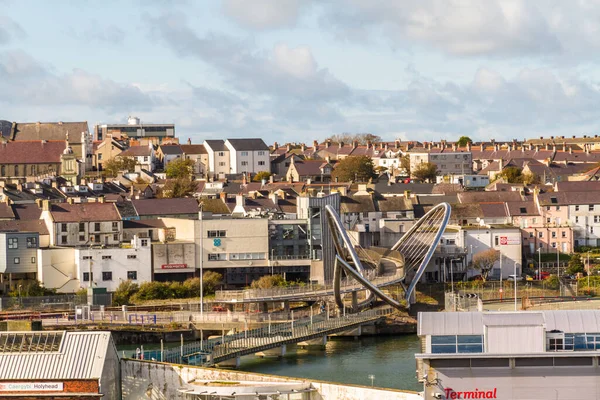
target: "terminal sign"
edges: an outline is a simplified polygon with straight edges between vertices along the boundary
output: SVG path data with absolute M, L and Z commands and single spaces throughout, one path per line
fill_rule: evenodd
M 476 388 L 474 391 L 456 391 L 450 388 L 445 388 L 445 398 L 448 399 L 497 399 L 497 388 L 489 390 L 480 390 Z
M 63 382 L 10 382 L 8 383 L 0 383 L 0 392 L 29 392 L 52 391 L 63 391 Z
M 180 269 L 187 268 L 187 264 L 164 264 L 160 266 L 163 269 Z

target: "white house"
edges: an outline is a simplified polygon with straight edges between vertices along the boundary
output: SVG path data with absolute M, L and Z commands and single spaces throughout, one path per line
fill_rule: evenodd
M 225 175 L 233 173 L 230 164 L 229 148 L 225 146 L 225 142 L 222 140 L 205 140 L 204 147 L 208 155 L 208 176 L 213 179 L 224 179 Z
M 264 171 L 270 172 L 270 157 L 269 148 L 262 139 L 251 138 L 249 139 L 226 139 L 225 145 L 229 150 L 230 154 L 231 174 L 246 173 L 256 173 Z
M 156 158 L 154 148 L 151 142 L 146 146 L 133 146 L 122 152 L 116 157 L 132 157 L 136 160 L 136 164 L 140 165 L 142 168 L 152 172 L 155 170 Z

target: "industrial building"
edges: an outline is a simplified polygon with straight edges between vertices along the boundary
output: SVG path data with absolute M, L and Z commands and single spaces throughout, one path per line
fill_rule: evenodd
M 417 376 L 424 385 L 424 399 L 469 399 L 482 398 L 505 399 L 548 399 L 575 400 L 600 397 L 600 371 L 599 367 L 600 347 L 600 310 L 571 310 L 566 311 L 510 312 L 468 312 L 418 313 L 418 334 L 421 340 L 423 353 L 417 355 Z
M 0 398 L 23 399 L 87 399 L 92 398 L 121 399 L 120 376 L 120 365 L 115 345 L 109 332 L 24 331 L 20 332 L 0 332 Z

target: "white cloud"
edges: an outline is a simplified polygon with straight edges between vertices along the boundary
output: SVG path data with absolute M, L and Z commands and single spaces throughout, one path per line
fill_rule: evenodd
M 25 32 L 19 24 L 12 19 L 4 15 L 0 15 L 0 45 L 7 44 L 16 38 L 21 38 L 26 36 Z
M 317 73 L 317 64 L 309 48 L 305 46 L 294 48 L 290 48 L 284 44 L 275 45 L 273 52 L 273 60 L 276 67 L 285 73 L 299 79 L 308 79 L 314 77 Z
M 225 14 L 244 27 L 259 30 L 286 27 L 295 25 L 300 13 L 301 9 L 309 3 L 309 0 L 256 0 L 252 1 L 244 0 L 223 0 L 223 7 Z

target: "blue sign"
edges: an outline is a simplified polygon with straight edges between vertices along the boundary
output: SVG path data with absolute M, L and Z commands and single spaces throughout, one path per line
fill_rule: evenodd
M 221 246 L 221 239 L 219 239 L 217 238 L 213 240 L 213 245 L 217 247 Z

